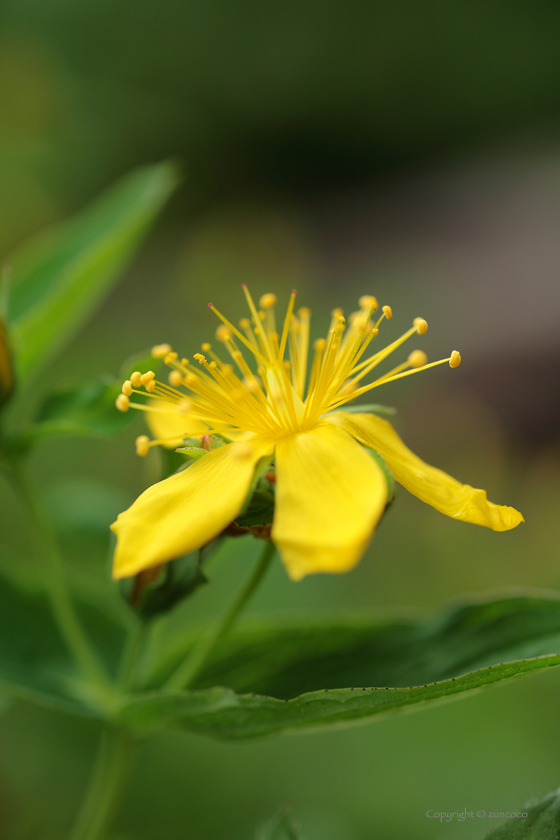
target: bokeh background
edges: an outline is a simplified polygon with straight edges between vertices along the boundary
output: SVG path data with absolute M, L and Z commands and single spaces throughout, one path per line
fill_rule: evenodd
M 119 288 L 37 388 L 37 395 L 53 381 L 118 371 L 123 358 L 163 340 L 191 355 L 216 327 L 205 305 L 212 300 L 235 319 L 245 314 L 239 284 L 247 281 L 256 295 L 274 290 L 283 302 L 293 286 L 313 312 L 315 334 L 322 333 L 334 305 L 352 311 L 360 294 L 371 293 L 394 308 L 386 339 L 394 338 L 419 314 L 431 323 L 421 345 L 433 360 L 459 348 L 464 364 L 454 372 L 445 367 L 387 386 L 378 400 L 398 408 L 396 423 L 405 439 L 420 456 L 524 512 L 526 525 L 502 535 L 450 521 L 402 491 L 358 569 L 343 577 L 313 577 L 292 585 L 278 563 L 251 607 L 255 612 L 397 611 L 428 613 L 465 594 L 515 587 L 560 587 L 558 556 L 560 353 L 560 5 L 549 0 L 376 0 L 254 2 L 250 0 L 77 0 L 3 0 L 0 11 L 0 251 L 5 254 L 36 231 L 78 209 L 117 177 L 139 164 L 174 156 L 184 164 L 185 182 Z M 290 803 L 307 840 L 478 840 L 495 825 L 491 820 L 440 823 L 426 818 L 426 810 L 509 810 L 560 785 L 560 676 L 551 672 L 445 706 L 345 730 L 229 745 L 177 733 L 158 736 L 139 755 L 114 837 L 124 840 L 245 840 L 284 803 Z M 0 717 L 0 837 L 10 840 L 63 837 L 84 789 L 98 733 L 95 725 L 18 702 Z M 157 454 L 143 462 L 134 455 L 133 438 L 142 428 L 109 442 L 75 440 L 45 443 L 33 462 L 70 562 L 101 580 L 107 574 L 108 522 L 157 476 Z M 185 622 L 215 611 L 248 569 L 257 546 L 246 540 L 216 562 L 214 582 L 178 612 Z M 2 485 L 3 532 L 15 562 L 30 551 L 15 502 Z

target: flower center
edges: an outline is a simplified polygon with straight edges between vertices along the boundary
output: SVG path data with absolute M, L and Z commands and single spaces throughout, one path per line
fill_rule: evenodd
M 247 287 L 243 286 L 251 317 L 241 319 L 238 329 L 211 304 L 208 305 L 222 322 L 215 333 L 230 358 L 226 362 L 207 344 L 202 345 L 202 352 L 194 355 L 195 365 L 177 354 L 166 344 L 153 347 L 152 354 L 171 368 L 167 383 L 159 382 L 151 370 L 143 374 L 137 371 L 124 384 L 116 406 L 124 412 L 130 407 L 153 411 L 171 411 L 203 421 L 211 432 L 244 431 L 267 437 L 274 441 L 285 436 L 313 428 L 324 414 L 383 384 L 433 366 L 447 362 L 453 367 L 460 365 L 460 354 L 454 350 L 449 358 L 428 364 L 426 354 L 416 349 L 400 364 L 368 384 L 363 384 L 364 379 L 395 350 L 413 335 L 426 333 L 428 326 L 424 319 L 416 318 L 411 328 L 395 341 L 371 355 L 366 353 L 378 335 L 382 322 L 392 317 L 391 307 L 383 306 L 379 317 L 373 315 L 378 311 L 377 299 L 367 295 L 360 298 L 358 310 L 345 319 L 341 309 L 333 310 L 327 338 L 315 340 L 308 372 L 310 312 L 306 307 L 294 312 L 296 292 L 291 293 L 281 332 L 277 332 L 275 314 L 276 296 L 270 293 L 262 296 L 257 309 Z M 133 393 L 148 395 L 161 405 L 131 403 L 130 398 Z

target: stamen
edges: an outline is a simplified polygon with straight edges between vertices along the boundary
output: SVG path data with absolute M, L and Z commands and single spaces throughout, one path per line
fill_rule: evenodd
M 414 324 L 417 329 L 418 334 L 422 335 L 427 332 L 428 326 L 427 322 L 423 318 L 417 317 L 419 318 L 414 319 Z
M 365 309 L 370 307 L 374 312 L 378 307 L 378 303 L 377 299 L 373 296 L 368 295 L 364 295 L 360 297 L 358 302 L 361 308 Z
M 451 358 L 450 356 L 449 363 L 451 368 L 455 368 L 459 366 L 461 363 L 461 356 L 459 352 L 460 351 L 452 351 Z
M 117 398 L 115 404 L 118 410 L 122 412 L 127 412 L 130 407 L 130 402 L 129 397 L 121 393 Z
M 223 343 L 227 343 L 231 338 L 231 331 L 223 324 L 218 327 L 215 334 L 218 341 Z
M 172 349 L 170 345 L 166 343 L 162 344 L 156 345 L 151 349 L 151 354 L 154 358 L 161 359 L 165 357 Z
M 145 457 L 148 453 L 150 448 L 150 440 L 148 436 L 144 435 L 140 435 L 135 439 L 136 454 L 141 457 Z
M 262 348 L 271 363 L 273 359 L 271 349 L 269 345 L 266 333 L 259 325 L 260 325 L 265 316 L 265 312 L 257 312 L 251 295 L 246 284 L 242 284 L 243 291 L 252 314 L 255 326 L 255 330 L 262 344 Z
M 280 346 L 277 357 L 279 362 L 282 361 L 284 354 L 291 320 L 296 296 L 297 292 L 292 289 L 286 313 Z
M 122 394 L 128 397 L 133 393 L 133 390 L 131 380 L 127 380 L 123 383 L 122 388 Z
M 420 350 L 415 350 L 409 355 L 408 360 L 408 364 L 414 368 L 419 368 L 426 365 L 427 361 L 427 357 L 426 353 Z
M 386 305 L 382 307 L 382 310 L 387 320 L 389 320 L 393 317 L 392 313 L 392 309 L 390 306 Z M 427 324 L 426 327 L 427 329 Z
M 155 378 L 155 373 L 151 370 L 147 372 L 143 374 L 142 374 L 140 378 L 141 384 L 145 386 L 146 384 Z
M 183 377 L 181 373 L 177 370 L 172 370 L 168 376 L 168 381 L 170 385 L 176 388 L 183 384 Z
M 268 362 L 245 337 L 211 304 L 208 304 L 209 308 L 220 318 L 226 327 L 228 327 L 242 342 L 262 363 L 266 364 Z
M 130 381 L 135 388 L 139 388 L 141 384 L 141 373 L 138 371 L 134 371 L 131 375 Z
M 262 295 L 259 301 L 259 305 L 262 309 L 267 310 L 273 307 L 277 302 L 277 296 L 272 293 L 267 293 Z

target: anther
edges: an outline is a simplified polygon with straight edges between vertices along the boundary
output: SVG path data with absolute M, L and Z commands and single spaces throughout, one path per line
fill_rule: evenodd
M 152 347 L 151 354 L 154 358 L 159 358 L 157 359 L 163 358 L 170 352 L 172 348 L 168 343 L 163 343 L 165 344 L 156 345 Z
M 153 379 L 151 380 L 144 385 L 145 389 L 150 393 L 154 393 L 156 384 L 155 379 Z
M 217 368 L 218 366 L 216 361 L 214 360 L 209 363 L 209 367 L 213 370 Z
M 201 345 L 201 348 L 203 352 L 207 352 L 211 350 L 211 344 L 210 344 L 206 342 Z
M 261 321 L 264 321 L 266 317 L 266 313 L 263 309 L 259 310 L 257 314 Z
M 240 327 L 243 329 L 247 329 L 250 327 L 250 323 L 249 319 L 245 318 L 242 318 L 239 322 Z
M 231 340 L 231 332 L 226 325 L 222 324 L 217 329 L 215 334 L 218 341 L 225 343 Z
M 318 352 L 324 352 L 327 343 L 325 339 L 324 338 L 320 338 L 316 340 L 315 341 L 313 345 L 315 351 Z
M 370 308 L 375 311 L 378 307 L 378 301 L 374 296 L 364 295 L 360 297 L 358 302 L 361 308 Z
M 193 374 L 188 374 L 185 379 L 187 387 L 192 387 L 197 383 L 197 379 L 195 375 Z
M 168 376 L 168 381 L 171 386 L 177 388 L 182 384 L 183 380 L 182 374 L 176 370 L 171 370 Z
M 461 363 L 461 356 L 459 352 L 460 351 L 452 351 L 452 352 L 449 363 L 451 368 L 455 368 L 459 366 Z
M 128 397 L 130 397 L 133 392 L 133 390 L 131 380 L 127 380 L 123 383 L 122 388 L 122 394 Z
M 189 364 L 189 360 L 186 358 L 182 358 L 181 360 L 181 364 L 182 366 L 186 366 Z
M 418 334 L 423 334 L 427 332 L 428 326 L 427 322 L 422 318 L 419 317 L 414 319 L 413 324 L 417 329 Z
M 117 409 L 122 412 L 127 412 L 130 406 L 130 402 L 129 397 L 121 393 L 117 398 L 115 404 Z
M 192 405 L 191 401 L 187 399 L 182 399 L 177 405 L 177 409 L 180 414 L 184 415 L 188 415 L 192 409 Z
M 200 365 L 202 365 L 206 362 L 206 358 L 203 354 L 197 353 L 198 354 L 194 354 L 193 358 L 197 361 L 198 361 Z
M 136 450 L 136 454 L 141 457 L 145 457 L 148 453 L 150 448 L 150 440 L 148 436 L 144 435 L 141 435 L 136 438 L 135 444 Z
M 206 434 L 201 436 L 200 443 L 200 448 L 210 452 L 214 448 L 212 435 Z
M 250 393 L 254 393 L 258 391 L 260 387 L 260 383 L 257 377 L 245 377 L 243 380 L 243 384 Z
M 382 307 L 382 310 L 387 320 L 391 319 L 393 315 L 391 306 L 386 305 Z
M 141 379 L 142 374 L 138 371 L 136 371 L 131 374 L 130 380 L 132 384 L 135 388 L 139 388 L 142 384 Z
M 275 294 L 271 293 L 267 293 L 260 297 L 259 305 L 262 309 L 266 310 L 271 308 L 277 303 L 277 298 Z
M 332 310 L 331 314 L 333 318 L 337 318 L 343 316 L 343 310 L 340 308 L 336 308 Z
M 422 367 L 427 363 L 428 359 L 426 353 L 420 350 L 414 350 L 408 357 L 408 363 L 411 367 L 418 368 Z
M 164 364 L 168 365 L 170 362 L 174 361 L 178 358 L 178 354 L 177 353 L 172 351 L 167 354 L 164 359 Z
M 309 308 L 305 307 L 303 307 L 299 309 L 297 314 L 298 314 L 300 318 L 308 318 L 311 316 L 311 312 Z
M 155 376 L 155 374 L 153 371 L 149 371 L 141 375 L 140 380 L 142 385 L 146 386 L 150 381 L 154 380 Z

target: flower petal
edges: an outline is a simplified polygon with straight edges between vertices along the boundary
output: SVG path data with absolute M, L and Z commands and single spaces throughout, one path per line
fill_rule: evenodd
M 486 491 L 461 483 L 444 472 L 425 463 L 407 448 L 389 422 L 371 414 L 351 414 L 343 412 L 334 412 L 325 419 L 348 432 L 363 444 L 376 450 L 383 457 L 396 480 L 412 493 L 441 512 L 453 518 L 485 526 L 497 531 L 511 530 L 524 520 L 521 514 L 512 507 L 496 505 L 488 501 Z
M 278 547 L 289 576 L 296 581 L 308 574 L 324 572 L 339 573 L 348 571 L 358 562 L 386 506 L 388 489 L 384 474 L 373 458 L 346 432 L 331 425 L 323 424 L 311 430 L 284 438 L 276 444 L 276 498 L 272 538 Z
M 258 439 L 221 446 L 201 458 L 188 468 L 148 488 L 110 527 L 118 536 L 113 568 L 113 577 L 117 579 L 134 575 L 143 570 L 179 557 L 202 546 L 219 534 L 240 511 L 251 486 L 255 466 L 260 458 L 272 452 L 272 444 Z
M 156 410 L 146 412 L 146 421 L 154 438 L 165 441 L 162 445 L 166 448 L 174 449 L 182 445 L 183 437 L 199 437 L 205 434 L 208 428 L 201 420 L 180 414 L 173 405 L 160 401 L 152 401 Z

